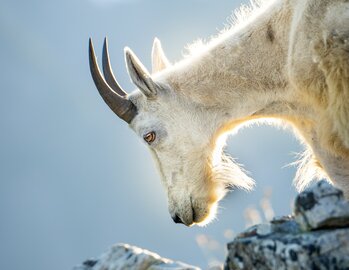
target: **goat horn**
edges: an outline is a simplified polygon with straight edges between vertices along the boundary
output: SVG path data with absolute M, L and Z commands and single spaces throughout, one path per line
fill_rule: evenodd
M 98 66 L 97 61 L 94 50 L 94 49 L 91 37 L 89 40 L 89 62 L 91 74 L 97 89 L 105 102 L 116 115 L 128 123 L 130 123 L 137 113 L 137 110 L 134 104 L 124 96 L 121 96 L 112 89 L 107 83 L 103 77 Z
M 127 94 L 121 87 L 118 83 L 115 78 L 111 67 L 108 49 L 108 43 L 107 38 L 105 38 L 103 48 L 103 59 L 102 57 L 103 69 L 104 77 L 106 81 L 113 90 L 121 96 L 126 96 Z

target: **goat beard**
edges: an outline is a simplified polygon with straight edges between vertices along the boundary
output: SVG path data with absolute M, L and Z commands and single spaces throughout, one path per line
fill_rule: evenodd
M 221 157 L 221 161 L 211 166 L 211 179 L 215 182 L 222 184 L 227 188 L 231 189 L 234 188 L 240 188 L 248 191 L 252 190 L 255 185 L 254 181 L 243 168 L 241 165 L 235 162 L 233 158 L 223 153 L 222 153 Z

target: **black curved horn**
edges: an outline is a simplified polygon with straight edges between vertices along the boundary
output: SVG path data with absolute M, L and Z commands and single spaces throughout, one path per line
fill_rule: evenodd
M 91 74 L 97 89 L 105 102 L 115 114 L 128 123 L 130 123 L 137 113 L 137 110 L 134 104 L 124 96 L 122 96 L 115 92 L 108 84 L 103 77 L 98 66 L 97 61 L 94 50 L 94 49 L 91 37 L 89 40 L 89 62 Z
M 107 37 L 105 37 L 103 48 L 103 55 L 102 60 L 104 77 L 106 81 L 113 90 L 121 96 L 126 96 L 127 94 L 121 87 L 115 78 L 111 67 L 108 49 L 108 44 Z

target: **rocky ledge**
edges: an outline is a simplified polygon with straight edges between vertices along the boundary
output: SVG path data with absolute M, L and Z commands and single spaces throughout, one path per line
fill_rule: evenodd
M 236 237 L 233 242 L 228 244 L 228 254 L 225 266 L 226 270 L 248 269 L 269 270 L 275 269 L 279 270 L 288 269 L 319 269 L 330 270 L 349 269 L 349 202 L 344 199 L 342 191 L 332 186 L 324 181 L 320 181 L 313 187 L 304 191 L 298 195 L 295 201 L 293 215 L 274 219 L 270 223 L 257 225 L 250 228 Z
M 125 244 L 118 244 L 113 246 L 104 254 L 100 257 L 96 259 L 90 259 L 85 261 L 82 265 L 77 266 L 72 270 L 199 270 L 199 268 L 192 266 L 179 262 L 175 262 L 169 259 L 163 258 L 156 254 L 146 250 Z
M 224 266 L 225 270 L 306 270 L 349 270 L 349 202 L 344 199 L 342 191 L 321 180 L 312 187 L 299 194 L 296 199 L 294 205 L 293 215 L 274 219 L 270 223 L 253 226 L 237 236 L 228 246 L 228 255 Z M 162 258 L 158 255 L 149 251 L 123 244 L 114 246 L 99 258 L 87 260 L 81 265 L 74 268 L 74 270 L 124 270 L 128 269 L 141 270 L 199 270 L 199 268 L 182 263 Z

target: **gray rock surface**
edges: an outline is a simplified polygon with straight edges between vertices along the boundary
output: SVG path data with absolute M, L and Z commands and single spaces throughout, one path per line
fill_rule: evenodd
M 342 192 L 324 181 L 320 181 L 312 188 L 306 190 L 298 195 L 295 201 L 294 212 L 294 216 L 288 216 L 274 219 L 268 224 L 262 224 L 254 226 L 237 236 L 235 240 L 228 244 L 228 254 L 224 269 L 249 269 L 268 270 L 275 269 L 279 270 L 300 269 L 320 269 L 333 270 L 345 269 L 349 270 L 349 203 L 344 200 Z
M 239 234 L 228 246 L 228 254 L 225 265 L 225 270 L 235 270 L 239 269 L 252 270 L 349 270 L 349 202 L 345 200 L 342 191 L 321 180 L 314 186 L 299 194 L 295 201 L 293 215 L 276 218 L 269 223 L 256 225 Z M 128 269 L 137 270 L 199 270 L 199 268 L 182 263 L 163 258 L 152 252 L 125 244 L 117 244 L 99 258 L 85 261 L 82 265 L 76 266 L 73 270 L 124 270 Z
M 117 244 L 119 245 L 112 246 L 109 251 L 108 251 L 99 258 L 86 260 L 82 265 L 77 266 L 72 270 L 200 270 L 199 268 L 192 266 L 179 262 L 175 262 L 169 259 L 163 258 L 156 254 L 146 250 L 125 244 Z
M 306 190 L 298 195 L 295 201 L 294 214 L 296 220 L 304 231 L 324 228 L 339 227 L 344 227 L 349 225 L 349 202 L 344 199 L 342 191 L 336 188 L 325 181 L 320 181 L 314 188 Z

